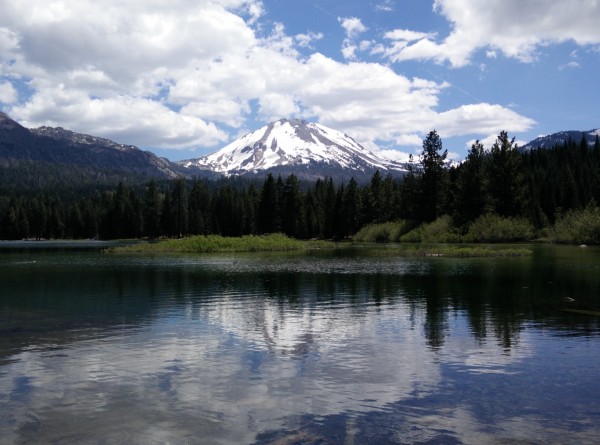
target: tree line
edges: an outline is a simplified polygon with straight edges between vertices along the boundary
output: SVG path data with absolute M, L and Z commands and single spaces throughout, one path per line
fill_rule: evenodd
M 280 232 L 295 238 L 343 239 L 351 236 L 367 224 L 405 219 L 416 226 L 449 214 L 456 227 L 465 229 L 480 216 L 490 214 L 506 217 L 526 218 L 538 229 L 552 225 L 558 215 L 600 201 L 600 144 L 597 136 L 593 146 L 584 137 L 580 142 L 568 141 L 551 149 L 520 150 L 506 132 L 501 132 L 488 150 L 478 140 L 473 144 L 465 160 L 456 166 L 447 169 L 447 153 L 437 132 L 432 130 L 423 141 L 423 148 L 418 160 L 410 159 L 405 177 L 397 178 L 376 172 L 368 183 L 361 185 L 354 179 L 337 184 L 330 178 L 302 184 L 294 174 L 283 178 L 269 174 L 262 183 L 233 179 L 217 181 L 179 178 L 168 182 L 151 181 L 140 187 L 120 183 L 114 188 L 98 190 L 67 198 L 58 193 L 20 194 L 14 190 L 0 194 L 0 239 L 98 238 L 102 239 L 178 237 L 197 234 L 218 234 L 226 236 Z

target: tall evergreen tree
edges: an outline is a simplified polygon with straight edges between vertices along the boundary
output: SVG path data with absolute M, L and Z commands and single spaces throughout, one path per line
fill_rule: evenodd
M 514 138 L 510 139 L 504 130 L 498 136 L 490 151 L 490 162 L 487 162 L 488 188 L 494 211 L 499 215 L 507 217 L 517 216 L 523 213 L 526 191 L 524 176 L 522 170 L 522 159 L 520 154 L 517 149 Z
M 170 189 L 167 189 L 164 194 L 164 197 L 162 202 L 161 217 L 160 228 L 161 226 L 161 234 L 165 236 L 171 237 L 176 236 L 177 232 L 177 227 L 176 216 L 174 212 L 173 201 L 173 195 Z
M 423 141 L 423 148 L 421 156 L 421 164 L 423 169 L 421 183 L 422 183 L 421 200 L 421 216 L 424 221 L 433 221 L 442 214 L 446 201 L 446 194 L 448 189 L 447 172 L 444 165 L 447 154 L 447 150 L 443 150 L 442 141 L 437 132 L 433 129 Z
M 363 212 L 361 196 L 358 184 L 354 178 L 351 178 L 346 189 L 343 201 L 344 215 L 343 217 L 347 224 L 347 229 L 343 236 L 344 237 L 355 234 L 361 227 L 363 223 Z
M 177 178 L 175 182 L 173 194 L 173 212 L 175 216 L 176 232 L 176 237 L 181 237 L 187 234 L 188 228 L 188 200 L 187 196 L 186 183 L 184 178 Z
M 323 238 L 328 239 L 333 238 L 335 234 L 336 210 L 336 204 L 337 196 L 333 180 L 330 176 L 325 183 L 325 190 L 324 201 L 322 201 L 324 218 L 323 231 Z
M 189 230 L 191 234 L 201 234 L 205 235 L 209 234 L 211 229 L 210 224 L 211 217 L 210 212 L 211 205 L 210 202 L 210 195 L 208 189 L 203 181 L 196 179 L 193 183 L 189 196 L 188 202 L 189 206 Z
M 456 188 L 456 195 L 454 201 L 454 218 L 457 224 L 461 225 L 474 220 L 486 211 L 486 208 L 489 204 L 489 199 L 487 195 L 487 187 L 485 177 L 485 163 L 487 158 L 485 153 L 483 144 L 478 139 L 472 145 L 466 159 L 458 169 L 458 174 Z
M 305 236 L 305 224 L 303 204 L 299 186 L 298 178 L 293 174 L 287 177 L 285 182 L 282 200 L 283 200 L 282 207 L 282 229 L 285 234 L 292 237 L 300 238 Z
M 338 188 L 336 192 L 334 215 L 333 232 L 332 236 L 336 239 L 343 239 L 348 232 L 348 220 L 346 217 L 346 213 L 344 197 L 346 192 L 343 182 Z
M 419 218 L 419 211 L 418 207 L 421 200 L 421 177 L 417 172 L 417 168 L 412 154 L 410 154 L 407 166 L 408 172 L 404 177 L 400 186 L 400 196 L 399 217 L 412 221 L 417 221 Z
M 110 239 L 113 238 L 132 238 L 139 237 L 141 233 L 142 223 L 141 206 L 135 193 L 122 183 L 119 183 L 115 192 L 106 194 L 106 204 L 102 228 L 102 237 Z M 59 217 L 64 222 L 64 216 Z
M 237 191 L 229 185 L 220 188 L 216 191 L 216 195 L 213 200 L 213 226 L 217 233 L 224 236 L 238 236 L 242 234 L 243 230 L 242 225 L 243 217 L 243 210 L 240 205 Z
M 145 235 L 151 238 L 155 238 L 159 236 L 160 232 L 161 206 L 161 198 L 158 189 L 154 180 L 152 180 L 149 184 L 144 193 L 143 205 L 144 227 L 144 231 Z
M 259 209 L 259 213 L 258 217 L 259 221 L 259 229 L 260 233 L 273 233 L 281 231 L 281 223 L 279 207 L 279 198 L 275 180 L 271 173 L 269 173 L 263 185 L 260 196 Z
M 309 238 L 320 237 L 322 232 L 319 217 L 319 211 L 313 188 L 309 188 L 306 193 L 304 201 L 304 207 L 306 226 L 306 236 Z
M 391 221 L 399 217 L 399 192 L 397 188 L 397 185 L 392 175 L 388 173 L 382 183 L 382 189 L 381 193 L 382 197 L 380 204 L 379 218 L 383 221 Z

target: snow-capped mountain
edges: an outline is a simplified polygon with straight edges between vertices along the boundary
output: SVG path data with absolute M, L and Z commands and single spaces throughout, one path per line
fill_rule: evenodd
M 558 145 L 564 144 L 570 140 L 579 143 L 584 135 L 589 146 L 594 146 L 597 137 L 600 137 L 600 129 L 588 131 L 563 131 L 544 136 L 539 137 L 531 141 L 522 147 L 520 148 L 524 151 L 540 148 L 552 148 Z
M 306 178 L 321 176 L 339 176 L 338 172 L 343 171 L 345 176 L 371 175 L 376 169 L 400 173 L 407 171 L 404 164 L 378 156 L 363 147 L 348 135 L 316 123 L 311 123 L 297 119 L 281 119 L 244 136 L 216 152 L 204 157 L 179 162 L 182 166 L 218 172 L 228 175 L 239 175 L 269 171 L 284 173 L 293 173 Z

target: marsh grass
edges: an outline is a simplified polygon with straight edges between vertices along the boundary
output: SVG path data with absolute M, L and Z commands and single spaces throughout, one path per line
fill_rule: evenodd
M 194 236 L 178 239 L 171 239 L 154 242 L 144 242 L 128 246 L 124 246 L 107 249 L 108 253 L 198 253 L 221 252 L 248 252 L 287 251 L 329 248 L 333 248 L 337 245 L 331 242 L 323 241 L 302 241 L 290 238 L 282 234 L 271 234 L 262 236 L 249 235 L 238 237 L 225 237 L 218 235 Z
M 296 251 L 316 249 L 329 249 L 351 247 L 352 243 L 343 244 L 319 240 L 302 241 L 290 238 L 281 234 L 271 234 L 259 236 L 225 237 L 217 235 L 199 236 L 194 236 L 178 239 L 163 240 L 156 242 L 142 242 L 125 246 L 114 247 L 104 250 L 108 253 L 146 253 L 150 254 L 165 253 L 206 253 L 229 252 L 275 252 Z M 456 258 L 526 256 L 532 254 L 530 250 L 523 248 L 492 248 L 485 246 L 446 245 L 430 246 L 419 244 L 408 245 L 404 244 L 399 248 L 385 251 L 389 254 L 408 257 L 441 257 Z
M 459 258 L 474 258 L 497 257 L 515 257 L 528 256 L 532 255 L 532 250 L 524 248 L 493 248 L 482 246 L 462 246 L 458 245 L 440 246 L 426 246 L 412 245 L 399 250 L 398 254 L 401 256 L 412 257 L 436 257 Z

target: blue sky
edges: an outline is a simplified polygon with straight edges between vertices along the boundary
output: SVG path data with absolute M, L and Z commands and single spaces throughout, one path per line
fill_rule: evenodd
M 506 130 L 520 142 L 562 130 L 590 130 L 600 127 L 598 75 L 600 64 L 600 2 L 596 0 L 376 0 L 369 1 L 211 0 L 108 0 L 98 1 L 21 0 L 0 3 L 0 109 L 27 127 L 58 126 L 138 146 L 174 160 L 198 157 L 215 151 L 237 137 L 282 117 L 300 117 L 346 132 L 368 148 L 398 160 L 420 152 L 422 137 L 435 128 L 453 157 L 461 160 L 475 138 L 490 146 L 499 131 Z

